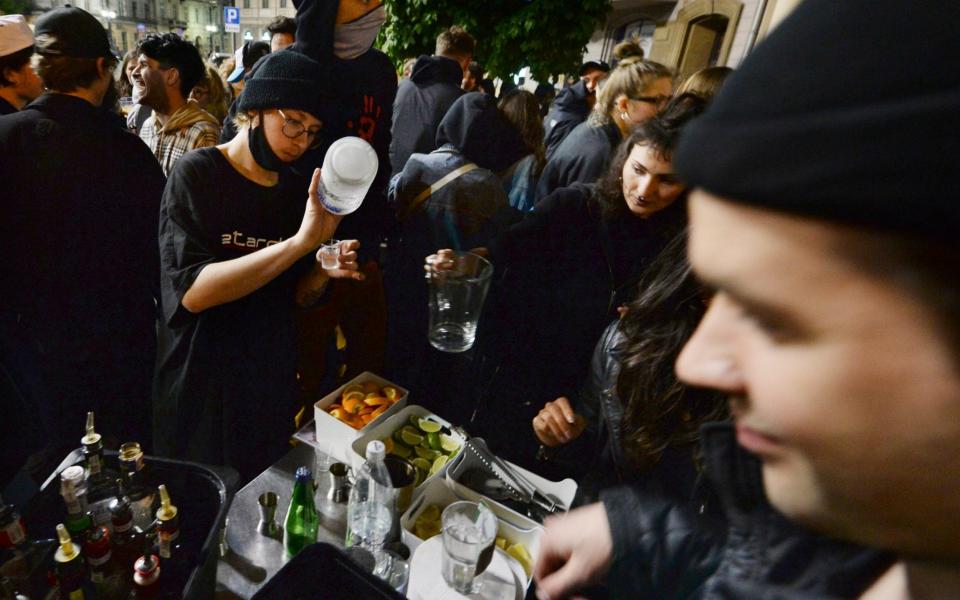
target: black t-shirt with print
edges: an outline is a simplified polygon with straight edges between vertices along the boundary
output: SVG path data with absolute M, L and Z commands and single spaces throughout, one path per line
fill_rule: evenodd
M 159 349 L 154 391 L 154 433 L 158 454 L 212 464 L 224 464 L 238 469 L 244 478 L 254 476 L 282 454 L 289 433 L 296 399 L 296 348 L 294 319 L 296 281 L 314 261 L 310 254 L 268 284 L 244 298 L 194 314 L 182 307 L 181 300 L 205 265 L 239 258 L 293 236 L 299 228 L 306 199 L 306 190 L 293 189 L 284 177 L 276 187 L 263 187 L 240 175 L 217 148 L 205 148 L 186 154 L 171 172 L 164 192 L 160 218 L 161 293 L 163 318 L 159 331 Z

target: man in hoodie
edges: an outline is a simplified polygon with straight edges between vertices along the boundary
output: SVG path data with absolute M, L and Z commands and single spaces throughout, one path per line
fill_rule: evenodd
M 135 85 L 136 98 L 139 103 L 153 109 L 153 115 L 144 124 L 138 134 L 158 160 L 165 175 L 168 175 L 176 161 L 190 150 L 216 145 L 220 134 L 220 125 L 212 116 L 187 100 L 192 89 L 204 77 L 204 67 L 202 59 L 196 47 L 173 33 L 147 36 L 138 46 L 138 61 L 132 75 Z
M 440 122 L 453 102 L 463 94 L 461 83 L 468 72 L 475 45 L 475 39 L 461 27 L 454 26 L 438 35 L 434 56 L 421 56 L 415 64 L 411 76 L 400 84 L 394 105 L 392 140 L 390 147 L 390 161 L 393 173 L 399 173 L 413 153 L 427 154 L 436 148 L 436 135 Z
M 610 69 L 609 65 L 602 61 L 588 61 L 581 66 L 580 73 L 580 81 L 573 85 L 566 88 L 559 94 L 544 121 L 546 156 L 548 161 L 558 146 L 574 128 L 585 120 L 593 108 L 596 98 L 596 91 L 600 83 L 607 75 Z

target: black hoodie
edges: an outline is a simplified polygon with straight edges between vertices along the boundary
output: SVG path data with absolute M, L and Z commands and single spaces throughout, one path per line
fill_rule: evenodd
M 337 58 L 333 52 L 335 23 L 339 0 L 295 0 L 297 30 L 295 43 L 287 49 L 305 54 L 326 67 L 333 82 L 334 101 L 324 108 L 320 117 L 324 122 L 319 148 L 304 155 L 296 165 L 297 170 L 308 180 L 314 167 L 319 167 L 330 144 L 344 136 L 358 136 L 371 144 L 377 153 L 379 164 L 377 175 L 360 209 L 345 218 L 338 227 L 337 236 L 343 239 L 359 239 L 361 243 L 361 262 L 377 256 L 380 239 L 391 225 L 386 203 L 386 187 L 390 176 L 389 155 L 392 108 L 397 89 L 395 68 L 385 54 L 373 48 L 356 58 L 348 60 Z
M 559 93 L 543 123 L 545 134 L 544 142 L 546 149 L 546 157 L 548 161 L 560 144 L 573 129 L 587 118 L 591 109 L 588 103 L 589 93 L 586 88 L 586 81 L 580 80 L 575 84 L 566 88 Z
M 392 140 L 389 153 L 393 173 L 400 173 L 412 153 L 429 153 L 437 147 L 435 142 L 439 124 L 454 101 L 464 93 L 460 87 L 463 75 L 462 67 L 454 60 L 440 56 L 420 56 L 415 64 L 410 78 L 400 83 L 393 109 Z

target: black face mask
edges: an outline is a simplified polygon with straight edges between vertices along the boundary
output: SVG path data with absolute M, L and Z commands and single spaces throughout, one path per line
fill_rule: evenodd
M 248 143 L 253 157 L 256 163 L 261 167 L 269 171 L 278 172 L 284 171 L 289 167 L 274 152 L 271 148 L 266 137 L 263 125 L 263 117 L 261 112 L 258 126 L 251 126 L 248 130 Z

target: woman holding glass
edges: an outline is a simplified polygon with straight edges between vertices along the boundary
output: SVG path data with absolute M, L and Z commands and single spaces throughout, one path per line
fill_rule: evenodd
M 320 244 L 333 236 L 340 219 L 324 210 L 318 198 L 319 169 L 313 173 L 305 209 L 302 194 L 306 183 L 292 174 L 287 166 L 316 144 L 322 125 L 320 115 L 329 86 L 318 63 L 298 53 L 284 51 L 269 55 L 249 80 L 238 110 L 239 133 L 226 144 L 189 153 L 179 161 L 168 179 L 161 207 L 160 234 L 162 315 L 154 393 L 154 426 L 157 454 L 236 468 L 245 482 L 281 456 L 290 433 L 297 400 L 295 308 L 316 302 L 331 278 L 363 278 L 356 270 L 356 241 L 342 244 L 339 268 L 323 271 L 314 254 Z

